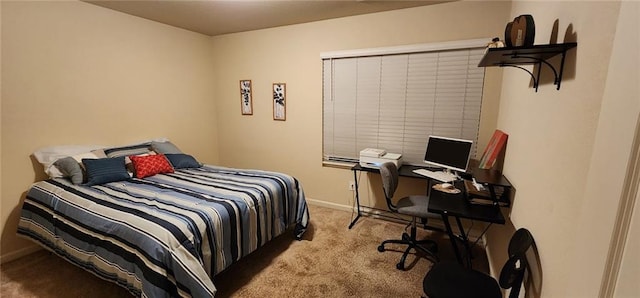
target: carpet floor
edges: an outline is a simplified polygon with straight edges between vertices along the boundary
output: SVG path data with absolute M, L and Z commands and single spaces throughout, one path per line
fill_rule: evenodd
M 388 245 L 385 252 L 378 252 L 377 248 L 381 241 L 388 239 L 398 239 L 406 225 L 362 216 L 351 230 L 347 228 L 354 215 L 348 212 L 311 205 L 310 210 L 310 226 L 302 241 L 294 241 L 290 233 L 282 235 L 215 277 L 214 282 L 218 290 L 216 297 L 413 297 L 422 296 L 422 279 L 432 265 L 431 261 L 418 254 L 412 254 L 407 259 L 405 272 L 395 268 L 404 249 L 401 245 Z M 132 297 L 126 290 L 86 272 L 55 255 L 43 250 L 0 266 L 1 288 L 0 297 Z M 443 233 L 419 230 L 419 237 L 432 239 L 438 242 L 440 260 L 455 260 L 449 241 Z M 482 247 L 474 247 L 473 268 L 487 272 L 489 268 Z

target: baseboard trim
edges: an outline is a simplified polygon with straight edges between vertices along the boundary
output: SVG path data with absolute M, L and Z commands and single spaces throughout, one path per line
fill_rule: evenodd
M 351 206 L 335 203 L 318 200 L 306 197 L 306 201 L 311 205 L 312 205 L 334 209 L 345 211 L 351 211 L 356 209 L 351 207 Z
M 26 247 L 9 253 L 0 255 L 0 264 L 3 264 L 31 254 L 43 249 L 41 246 L 34 245 L 32 246 Z
M 389 218 L 388 216 L 384 216 L 386 211 L 365 206 L 361 206 L 361 210 L 362 216 L 368 217 L 395 222 L 401 223 L 405 223 L 410 220 L 410 216 L 405 219 L 406 220 Z M 354 206 L 343 205 L 341 204 L 306 198 L 307 202 L 311 205 L 317 206 L 324 207 L 337 210 L 357 213 L 357 208 Z

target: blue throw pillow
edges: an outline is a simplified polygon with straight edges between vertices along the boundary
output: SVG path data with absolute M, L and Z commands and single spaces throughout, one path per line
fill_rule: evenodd
M 165 155 L 175 169 L 186 168 L 198 168 L 202 166 L 193 156 L 185 154 L 165 154 Z
M 87 182 L 83 185 L 89 186 L 111 182 L 126 180 L 130 178 L 125 166 L 125 157 L 121 155 L 121 157 L 94 159 L 82 159 L 82 163 L 84 164 L 87 176 Z

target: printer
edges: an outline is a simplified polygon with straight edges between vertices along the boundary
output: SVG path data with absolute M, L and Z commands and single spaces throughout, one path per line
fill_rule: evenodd
M 360 151 L 360 155 L 359 162 L 362 167 L 373 168 L 378 168 L 382 163 L 389 162 L 393 162 L 398 168 L 402 166 L 402 155 L 397 153 L 390 153 L 383 149 L 367 148 Z

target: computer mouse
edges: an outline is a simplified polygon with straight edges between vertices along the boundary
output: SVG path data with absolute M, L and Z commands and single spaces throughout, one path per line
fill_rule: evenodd
M 452 184 L 448 183 L 443 183 L 439 185 L 444 189 L 450 189 L 454 187 Z

